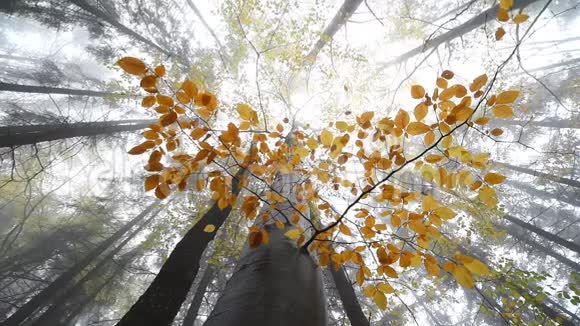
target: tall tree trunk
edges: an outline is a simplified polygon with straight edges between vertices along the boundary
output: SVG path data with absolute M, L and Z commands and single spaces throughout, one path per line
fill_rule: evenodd
M 507 168 L 517 172 L 523 173 L 537 177 L 541 177 L 552 181 L 571 186 L 576 188 L 580 188 L 580 181 L 574 180 L 545 173 L 537 171 L 527 168 L 516 166 L 506 163 L 495 161 L 493 163 L 501 167 Z
M 326 310 L 319 269 L 306 250 L 298 248 L 295 240 L 287 238 L 284 234 L 287 229 L 280 230 L 274 224 L 269 224 L 264 227 L 269 234 L 270 241 L 268 245 L 263 244 L 254 249 L 246 248 L 238 265 L 212 312 L 204 325 L 213 326 L 253 325 L 258 326 L 274 325 L 283 326 L 297 325 L 308 326 L 319 326 L 326 325 Z
M 469 32 L 490 21 L 495 21 L 499 5 L 495 5 L 495 6 L 486 10 L 462 24 L 436 37 L 430 39 L 420 46 L 408 51 L 394 59 L 381 65 L 379 69 L 385 69 L 389 67 L 403 62 L 414 56 L 439 46 L 444 43 L 448 42 Z M 512 10 L 519 9 L 540 0 L 514 0 L 513 3 Z
M 568 266 L 575 271 L 580 272 L 580 264 L 573 261 L 560 254 L 553 250 L 534 241 L 526 234 L 521 231 L 523 230 L 518 230 L 515 226 L 511 225 L 507 225 L 503 226 L 497 226 L 504 229 L 513 237 L 523 242 L 532 248 L 536 250 L 552 257 L 557 260 L 563 264 Z
M 523 190 L 527 193 L 533 196 L 538 197 L 549 199 L 554 199 L 558 201 L 563 202 L 576 207 L 580 207 L 580 199 L 577 198 L 580 196 L 580 188 L 578 192 L 572 191 L 572 194 L 566 194 L 561 190 L 556 190 L 555 193 L 550 192 L 543 190 L 539 190 L 527 183 L 509 180 L 505 183 L 515 188 L 513 189 Z
M 289 325 L 322 326 L 327 324 L 326 308 L 320 269 L 304 247 L 298 248 L 296 241 L 285 236 L 289 228 L 296 228 L 285 221 L 294 213 L 294 206 L 297 202 L 294 186 L 301 180 L 295 173 L 285 174 L 279 173 L 270 187 L 287 200 L 276 204 L 275 209 L 266 204 L 257 216 L 268 216 L 266 224 L 259 217 L 255 221 L 256 226 L 261 226 L 269 235 L 269 242 L 252 249 L 247 243 L 239 261 L 225 289 L 205 323 L 204 326 L 263 325 L 275 325 L 284 326 Z M 282 230 L 276 226 L 275 221 L 283 222 L 285 226 Z M 294 141 L 290 133 L 286 140 L 288 146 Z
M 52 301 L 55 303 L 30 325 L 33 326 L 37 326 L 52 325 L 56 323 L 60 317 L 64 315 L 67 310 L 69 305 L 73 303 L 71 299 L 77 297 L 82 293 L 84 285 L 96 279 L 103 274 L 103 270 L 112 262 L 114 257 L 124 248 L 127 243 L 135 238 L 158 214 L 163 209 L 159 208 L 152 212 L 149 218 L 145 221 L 112 250 L 103 257 L 97 265 L 77 282 L 76 282 L 74 286 L 60 294 L 57 298 Z
M 19 325 L 25 320 L 34 314 L 38 308 L 48 305 L 53 298 L 63 289 L 69 285 L 74 278 L 100 255 L 117 241 L 134 226 L 142 221 L 158 204 L 157 201 L 150 205 L 142 212 L 114 233 L 106 240 L 93 249 L 84 257 L 58 277 L 50 284 L 22 306 L 13 314 L 1 323 L 0 326 L 15 326 Z
M 122 94 L 107 92 L 97 91 L 77 89 L 62 88 L 42 86 L 36 86 L 17 84 L 0 82 L 0 91 L 5 91 L 27 93 L 57 94 L 71 95 L 76 96 L 108 97 L 109 96 L 123 96 L 126 94 Z
M 344 0 L 342 5 L 329 24 L 324 30 L 322 35 L 315 44 L 307 56 L 307 60 L 311 60 L 314 61 L 321 50 L 334 36 L 336 33 L 346 22 L 354 13 L 358 7 L 362 2 L 362 0 Z
M 211 282 L 214 277 L 215 269 L 209 264 L 208 264 L 199 283 L 197 287 L 182 324 L 182 326 L 193 326 L 196 319 L 208 286 Z
M 127 326 L 154 325 L 159 326 L 170 325 L 186 297 L 199 269 L 200 259 L 204 251 L 232 210 L 231 205 L 221 210 L 215 202 L 198 222 L 190 229 L 175 247 L 157 275 L 146 291 L 116 325 L 121 326 Z M 241 189 L 239 182 L 246 170 L 241 167 L 232 181 L 232 193 L 238 195 Z M 216 227 L 214 232 L 205 232 L 204 229 L 208 224 L 212 224 Z
M 522 120 L 501 120 L 497 119 L 490 123 L 496 126 L 527 126 L 544 127 L 560 129 L 580 129 L 580 122 L 573 120 L 552 120 L 552 119 L 524 121 Z
M 505 215 L 504 218 L 512 223 L 517 225 L 542 237 L 555 243 L 559 245 L 567 248 L 573 251 L 578 254 L 580 254 L 580 245 L 574 243 L 570 241 L 563 239 L 560 237 L 551 233 L 541 229 L 533 225 L 510 215 Z
M 347 315 L 352 326 L 369 326 L 370 324 L 361 307 L 354 290 L 352 284 L 349 280 L 344 269 L 340 266 L 338 270 L 335 269 L 335 265 L 333 261 L 331 261 L 328 268 L 330 271 L 336 287 L 341 299 L 343 307 Z
M 162 53 L 166 54 L 167 56 L 176 57 L 174 54 L 169 51 L 162 48 L 150 40 L 135 32 L 119 22 L 115 19 L 106 13 L 94 7 L 85 0 L 70 0 L 70 2 L 93 15 L 96 17 L 105 21 L 116 28 L 120 32 L 137 40 L 147 45 L 156 49 Z
M 112 134 L 117 132 L 134 131 L 144 129 L 157 120 L 120 120 L 118 121 L 80 122 L 78 123 L 17 126 L 0 127 L 0 148 L 32 144 L 49 141 L 63 139 L 78 137 L 83 137 Z

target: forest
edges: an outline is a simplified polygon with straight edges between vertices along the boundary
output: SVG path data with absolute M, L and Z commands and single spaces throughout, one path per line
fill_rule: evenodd
M 239 325 L 372 326 L 551 325 L 580 326 L 580 165 L 580 0 L 209 0 L 0 0 L 0 326 L 228 326 Z

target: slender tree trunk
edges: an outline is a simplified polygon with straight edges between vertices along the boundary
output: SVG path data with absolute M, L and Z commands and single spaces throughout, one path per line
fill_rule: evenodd
M 568 60 L 549 65 L 539 67 L 530 69 L 529 68 L 528 72 L 543 71 L 550 69 L 557 68 L 563 66 L 574 65 L 580 62 L 580 58 L 576 58 L 574 59 Z M 560 45 L 562 43 L 556 43 Z M 579 38 L 575 38 L 573 39 L 577 39 Z M 579 128 L 580 128 L 580 127 L 576 127 Z
M 51 325 L 55 324 L 62 315 L 64 315 L 67 309 L 68 305 L 73 304 L 71 299 L 77 297 L 82 293 L 84 285 L 96 279 L 103 274 L 103 270 L 112 262 L 114 257 L 124 248 L 127 243 L 135 238 L 158 214 L 162 210 L 159 208 L 152 212 L 149 218 L 145 221 L 112 250 L 103 257 L 97 265 L 77 282 L 76 282 L 74 286 L 64 292 L 53 301 L 55 303 L 30 325 L 33 326 L 38 326 Z
M 114 233 L 106 240 L 90 251 L 87 255 L 58 277 L 49 285 L 37 294 L 8 318 L 0 324 L 2 326 L 15 326 L 19 325 L 25 320 L 34 314 L 38 308 L 48 305 L 53 298 L 63 289 L 68 286 L 73 279 L 85 268 L 91 263 L 100 255 L 117 241 L 134 226 L 142 221 L 158 204 L 157 200 L 156 202 L 150 205 L 142 212 Z
M 342 28 L 346 22 L 354 13 L 358 7 L 362 2 L 362 0 L 344 0 L 342 5 L 329 24 L 325 29 L 322 35 L 315 44 L 307 56 L 307 60 L 314 61 L 321 50 L 334 36 L 338 30 Z
M 349 319 L 352 326 L 368 326 L 370 324 L 361 307 L 353 287 L 346 274 L 343 268 L 341 267 L 337 270 L 335 269 L 335 265 L 333 261 L 331 261 L 328 268 L 330 271 L 336 287 L 341 299 L 343 307 Z
M 123 96 L 126 94 L 122 94 L 107 92 L 97 91 L 77 89 L 62 88 L 42 86 L 37 86 L 25 85 L 9 83 L 0 82 L 0 91 L 5 91 L 27 93 L 57 94 L 62 94 L 66 95 L 79 96 L 105 97 L 112 96 Z
M 560 237 L 549 232 L 543 230 L 531 224 L 514 217 L 510 215 L 505 215 L 504 218 L 512 223 L 517 225 L 542 237 L 555 243 L 559 245 L 567 248 L 573 251 L 578 254 L 580 254 L 580 245 L 574 243 L 570 241 L 563 239 Z
M 580 188 L 580 181 L 574 180 L 545 173 L 537 171 L 527 168 L 516 166 L 506 163 L 496 161 L 492 162 L 502 167 L 507 168 L 517 172 L 523 173 L 537 177 L 541 177 L 552 181 L 571 186 L 576 188 Z
M 503 226 L 497 226 L 504 229 L 513 237 L 523 242 L 534 249 L 545 254 L 550 256 L 573 269 L 575 271 L 580 272 L 580 264 L 572 261 L 564 256 L 547 247 L 541 245 L 535 241 L 531 240 L 529 236 L 525 234 L 520 230 L 517 230 L 515 226 L 511 225 L 507 225 Z
M 198 285 L 195 292 L 185 317 L 183 321 L 182 326 L 193 326 L 196 319 L 208 286 L 211 282 L 214 277 L 215 269 L 209 264 L 208 264 Z
M 536 120 L 527 121 L 519 120 L 498 120 L 493 120 L 492 124 L 496 126 L 526 126 L 543 127 L 561 129 L 580 129 L 580 122 L 573 120 L 551 120 L 549 119 L 536 121 Z
M 490 21 L 495 21 L 499 5 L 495 5 L 495 6 L 486 10 L 462 24 L 440 35 L 427 40 L 424 44 L 406 52 L 405 53 L 390 61 L 383 64 L 379 69 L 380 70 L 385 69 L 389 67 L 403 62 L 414 56 L 439 46 L 444 43 L 448 42 L 469 32 Z M 514 0 L 513 3 L 512 10 L 516 10 L 538 1 L 539 0 Z
M 78 137 L 83 137 L 112 134 L 117 132 L 134 131 L 144 129 L 157 120 L 121 120 L 119 121 L 85 122 L 78 123 L 19 126 L 0 127 L 0 148 L 32 144 L 49 141 L 63 139 Z
M 116 325 L 121 326 L 129 326 L 154 325 L 159 326 L 170 325 L 186 297 L 199 269 L 200 259 L 204 251 L 232 210 L 232 205 L 221 210 L 215 202 L 198 222 L 189 230 L 173 250 L 157 275 L 146 291 Z M 232 181 L 232 193 L 238 195 L 241 189 L 239 182 L 246 170 L 241 167 Z M 216 227 L 214 232 L 205 232 L 204 229 L 207 224 L 212 224 Z
M 561 190 L 557 190 L 553 193 L 543 190 L 539 190 L 526 183 L 510 180 L 505 183 L 511 186 L 515 189 L 523 190 L 527 193 L 537 197 L 540 197 L 548 199 L 552 199 L 572 205 L 570 206 L 580 207 L 580 199 L 577 198 L 580 194 L 580 189 L 577 193 L 573 191 L 569 196 Z
M 149 46 L 154 48 L 168 56 L 177 57 L 169 51 L 162 48 L 150 40 L 149 40 L 125 26 L 109 15 L 94 7 L 85 0 L 70 0 L 70 2 L 93 15 L 96 17 L 105 21 L 116 28 L 120 32 L 137 40 Z
M 288 326 L 292 325 L 311 326 L 319 326 L 326 325 L 326 311 L 319 269 L 306 250 L 298 248 L 295 240 L 287 238 L 284 234 L 288 229 L 279 230 L 273 223 L 264 227 L 269 234 L 270 241 L 268 245 L 263 244 L 254 249 L 246 248 L 236 269 L 228 282 L 224 291 L 206 322 L 205 326 L 222 326 L 245 325 L 264 326 L 268 325 Z

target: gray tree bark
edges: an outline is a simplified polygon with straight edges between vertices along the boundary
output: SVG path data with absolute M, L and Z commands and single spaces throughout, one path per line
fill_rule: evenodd
M 345 270 L 341 267 L 336 271 L 334 263 L 331 259 L 328 268 L 330 271 L 337 290 L 339 294 L 345 311 L 352 326 L 368 326 L 370 324 L 361 307 L 353 287 L 346 274 Z
M 25 93 L 59 94 L 78 96 L 107 97 L 110 96 L 124 96 L 124 94 L 120 94 L 108 92 L 97 91 L 76 89 L 62 88 L 42 86 L 36 86 L 16 84 L 0 82 L 0 91 L 18 92 Z
M 198 285 L 195 292 L 182 324 L 182 326 L 193 326 L 196 319 L 208 286 L 211 282 L 214 277 L 215 270 L 212 266 L 208 264 Z
M 537 177 L 541 177 L 552 181 L 567 185 L 577 188 L 580 188 L 580 181 L 574 180 L 545 173 L 537 171 L 527 168 L 517 166 L 502 162 L 494 161 L 493 163 L 498 165 L 498 166 L 507 168 L 514 171 L 527 174 L 533 176 Z

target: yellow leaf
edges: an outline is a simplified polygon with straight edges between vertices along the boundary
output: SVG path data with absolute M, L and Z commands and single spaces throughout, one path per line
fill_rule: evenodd
M 160 65 L 156 67 L 155 67 L 154 71 L 157 76 L 159 77 L 163 77 L 165 75 L 166 71 L 166 70 L 165 66 L 161 65 Z
M 198 93 L 198 88 L 196 84 L 192 81 L 188 79 L 184 81 L 181 87 L 187 94 L 190 98 L 195 98 Z
M 147 68 L 144 62 L 137 58 L 131 57 L 125 57 L 121 59 L 116 63 L 124 70 L 124 71 L 130 74 L 137 75 L 141 75 L 146 73 L 147 69 Z
M 500 8 L 497 13 L 497 19 L 502 22 L 507 22 L 509 19 L 509 15 L 507 10 L 502 8 Z
M 284 235 L 288 238 L 292 239 L 296 239 L 301 235 L 301 231 L 298 229 L 290 229 L 292 230 L 287 231 Z
M 495 103 L 496 105 L 501 104 L 509 104 L 514 103 L 518 96 L 519 96 L 520 92 L 516 90 L 509 90 L 511 91 L 506 91 L 499 94 L 496 98 Z
M 490 187 L 486 186 L 484 186 L 479 190 L 479 194 L 478 196 L 480 201 L 486 204 L 487 206 L 492 208 L 496 206 L 498 202 L 497 195 L 494 189 Z
M 373 300 L 378 307 L 382 310 L 385 310 L 387 306 L 387 299 L 384 293 L 380 291 L 376 291 L 373 297 Z
M 490 131 L 490 133 L 494 136 L 499 136 L 503 134 L 505 132 L 501 129 L 499 128 L 495 128 Z
M 395 292 L 395 290 L 392 286 L 387 283 L 383 282 L 381 282 L 377 284 L 377 289 L 382 292 L 386 294 L 391 294 Z
M 325 129 L 321 132 L 320 136 L 320 140 L 323 146 L 326 147 L 330 147 L 332 143 L 333 139 L 333 134 L 329 131 Z
M 413 85 L 411 88 L 411 95 L 414 99 L 418 99 L 422 98 L 425 94 L 425 89 L 420 85 Z
M 245 104 L 241 103 L 243 104 L 238 104 L 236 109 L 242 119 L 248 121 L 251 119 L 252 115 L 252 109 L 249 105 Z
M 340 222 L 339 227 L 340 232 L 348 236 L 351 236 L 352 234 L 351 230 L 347 226 Z
M 422 203 L 422 209 L 425 211 L 430 211 L 436 209 L 439 205 L 435 199 L 432 196 L 428 195 L 424 197 Z
M 470 271 L 475 274 L 482 276 L 491 276 L 492 274 L 491 270 L 483 263 L 480 261 L 474 258 L 473 260 L 468 263 L 464 263 L 465 267 Z
M 502 27 L 501 27 L 497 28 L 497 29 L 495 33 L 495 39 L 498 41 L 502 39 L 506 32 L 505 31 Z
M 174 105 L 174 101 L 173 100 L 171 97 L 159 94 L 156 97 L 159 104 L 164 106 L 171 107 Z
M 428 106 L 424 103 L 420 103 L 415 107 L 414 112 L 415 119 L 418 121 L 420 121 L 424 119 L 428 112 Z
M 426 133 L 430 131 L 430 127 L 427 125 L 421 122 L 412 122 L 408 124 L 407 129 L 407 133 L 412 136 Z
M 317 140 L 313 138 L 309 138 L 306 142 L 306 144 L 311 150 L 315 150 L 318 146 L 318 144 Z
M 507 10 L 509 10 L 513 5 L 513 0 L 500 0 L 500 8 Z
M 513 112 L 512 108 L 506 105 L 498 105 L 493 107 L 492 111 L 495 116 L 499 118 L 509 118 L 513 117 Z
M 160 180 L 159 175 L 155 174 L 156 175 L 151 175 L 145 178 L 145 191 L 149 191 L 155 188 L 156 188 L 159 183 Z
M 211 224 L 207 224 L 204 228 L 204 232 L 210 233 L 214 232 L 216 228 L 215 225 Z
M 475 123 L 479 125 L 483 125 L 487 124 L 490 120 L 490 118 L 488 117 L 481 117 L 477 119 L 476 118 Z
M 499 184 L 503 182 L 506 178 L 506 177 L 500 174 L 496 173 L 489 173 L 484 176 L 484 179 L 487 183 L 492 184 Z
M 486 84 L 488 80 L 488 76 L 485 74 L 483 74 L 474 79 L 474 80 L 470 86 L 470 91 L 473 92 L 477 91 L 478 90 Z
M 142 106 L 145 107 L 152 107 L 156 102 L 156 97 L 154 96 L 147 96 L 143 98 L 142 102 Z
M 435 214 L 439 216 L 440 218 L 445 219 L 450 219 L 456 216 L 457 214 L 452 210 L 446 207 L 440 207 L 435 210 Z
M 337 121 L 336 124 L 336 128 L 341 131 L 346 131 L 348 128 L 348 124 L 346 122 L 342 121 Z
M 514 23 L 519 24 L 520 24 L 526 21 L 529 17 L 527 14 L 519 14 L 513 18 Z
M 429 146 L 434 143 L 435 139 L 435 135 L 433 131 L 430 131 L 425 134 L 424 141 L 426 146 Z
M 410 120 L 409 115 L 406 111 L 402 110 L 399 110 L 395 118 L 395 124 L 398 128 L 403 129 L 408 125 Z
M 456 281 L 462 286 L 466 288 L 474 288 L 475 284 L 474 280 L 469 270 L 466 268 L 462 266 L 455 266 L 455 267 L 452 272 L 452 274 Z
M 432 154 L 430 154 L 425 157 L 425 161 L 429 163 L 436 163 L 442 161 L 444 157 L 440 155 Z

